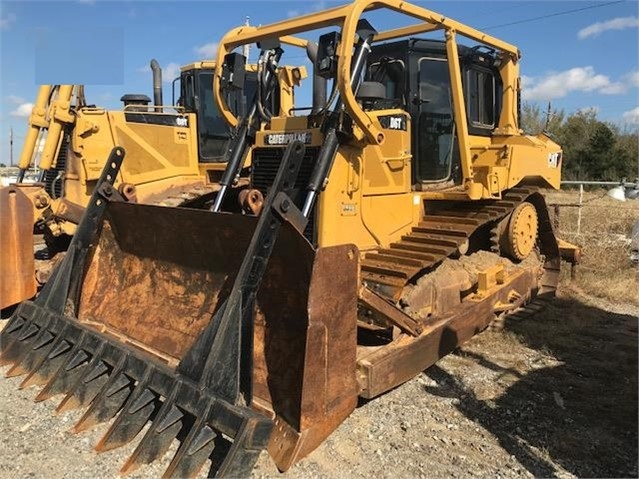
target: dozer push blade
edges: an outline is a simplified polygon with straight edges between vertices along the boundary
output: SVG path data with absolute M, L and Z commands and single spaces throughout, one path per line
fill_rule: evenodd
M 107 201 L 103 213 L 89 207 L 84 219 L 99 219 L 92 237 L 80 246 L 73 246 L 36 302 L 23 302 L 0 337 L 2 352 L 11 351 L 10 362 L 19 362 L 28 357 L 27 381 L 45 385 L 38 400 L 65 393 L 61 407 L 83 406 L 87 409 L 74 429 L 79 432 L 116 417 L 96 447 L 98 451 L 110 450 L 133 440 L 150 420 L 152 424 L 121 471 L 127 473 L 162 456 L 177 437 L 182 441 L 164 476 L 169 477 L 193 477 L 210 459 L 215 476 L 248 477 L 261 450 L 267 448 L 281 470 L 319 445 L 357 405 L 357 385 L 355 377 L 358 251 L 350 245 L 315 250 L 302 234 L 304 221 L 288 195 L 303 156 L 304 145 L 296 141 L 287 148 L 272 190 L 259 217 Z
M 36 293 L 35 264 L 34 258 L 33 229 L 34 217 L 32 204 L 27 195 L 21 191 L 19 186 L 14 185 L 0 188 L 0 226 L 0 268 L 0 310 L 33 297 Z

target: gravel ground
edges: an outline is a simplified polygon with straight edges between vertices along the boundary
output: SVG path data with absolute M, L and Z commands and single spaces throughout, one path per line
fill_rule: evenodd
M 263 453 L 252 475 L 257 478 L 374 477 L 479 477 L 502 478 L 539 477 L 637 477 L 637 308 L 591 300 L 575 289 L 563 289 L 548 309 L 532 317 L 507 320 L 503 332 L 486 331 L 411 381 L 374 400 L 364 403 L 314 452 L 284 474 L 278 473 L 267 454 Z M 73 478 L 113 477 L 137 443 L 98 456 L 91 449 L 109 425 L 76 435 L 67 432 L 81 414 L 81 410 L 54 415 L 56 400 L 33 403 L 37 389 L 17 390 L 21 378 L 0 379 L 0 477 Z M 170 456 L 140 469 L 128 477 L 151 478 L 160 476 L 169 461 Z

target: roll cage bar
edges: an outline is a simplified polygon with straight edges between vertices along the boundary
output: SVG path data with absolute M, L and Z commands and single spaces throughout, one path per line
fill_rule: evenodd
M 263 26 L 242 26 L 229 31 L 219 43 L 216 72 L 214 76 L 214 92 L 220 112 L 231 125 L 237 125 L 238 121 L 225 103 L 220 91 L 223 64 L 225 56 L 239 46 L 276 38 L 282 43 L 302 48 L 306 47 L 308 41 L 293 35 L 303 32 L 334 26 L 340 27 L 342 40 L 336 53 L 339 60 L 337 70 L 336 84 L 345 107 L 355 123 L 362 131 L 366 141 L 372 144 L 381 144 L 384 140 L 383 132 L 359 105 L 351 88 L 351 68 L 357 24 L 363 13 L 384 8 L 403 14 L 409 18 L 416 19 L 419 23 L 395 29 L 380 32 L 374 36 L 373 43 L 441 30 L 444 31 L 454 105 L 454 114 L 460 140 L 460 153 L 464 156 L 470 154 L 466 139 L 468 134 L 456 35 L 460 35 L 495 49 L 499 55 L 499 69 L 504 88 L 502 109 L 495 135 L 510 135 L 519 133 L 517 112 L 518 94 L 520 87 L 518 62 L 521 55 L 515 46 L 432 11 L 401 0 L 355 0 L 353 3 Z

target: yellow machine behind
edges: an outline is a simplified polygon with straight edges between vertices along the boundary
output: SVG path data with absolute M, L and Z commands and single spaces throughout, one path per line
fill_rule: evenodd
M 164 475 L 192 478 L 209 459 L 217 476 L 247 477 L 264 447 L 282 471 L 314 450 L 356 408 L 358 397 L 373 398 L 420 373 L 497 318 L 555 293 L 560 265 L 559 250 L 540 188 L 559 188 L 562 148 L 544 135 L 525 136 L 519 128 L 520 54 L 516 47 L 426 9 L 400 0 L 356 0 L 350 4 L 260 27 L 241 27 L 228 32 L 220 41 L 213 86 L 217 109 L 235 129 L 211 210 L 132 204 L 116 198 L 112 184 L 119 168 L 139 161 L 127 145 L 113 149 L 68 253 L 37 300 L 21 304 L 2 334 L 2 362 L 12 364 L 9 375 L 27 374 L 22 385 L 43 384 L 38 400 L 65 393 L 60 408 L 89 407 L 75 429 L 79 431 L 116 417 L 96 449 L 107 450 L 132 440 L 150 420 L 151 424 L 122 471 L 130 471 L 163 455 L 177 436 L 181 443 Z M 296 104 L 295 115 L 278 114 L 263 99 L 277 89 L 276 66 L 298 48 L 305 48 L 313 60 L 313 105 L 306 109 Z M 228 100 L 230 92 L 244 90 L 244 58 L 235 50 L 254 42 L 261 48 L 256 89 L 245 115 L 236 115 Z M 365 17 L 386 11 L 406 20 L 405 26 L 378 32 Z M 247 182 L 239 179 L 251 157 Z
M 115 185 L 128 201 L 172 206 L 204 204 L 217 189 L 217 181 L 224 169 L 224 155 L 230 140 L 230 129 L 218 112 L 213 98 L 212 85 L 215 62 L 199 61 L 182 67 L 178 85 L 178 95 L 168 107 L 163 101 L 161 71 L 154 59 L 151 63 L 154 74 L 154 103 L 145 95 L 123 95 L 123 110 L 109 110 L 86 103 L 83 85 L 44 85 L 40 87 L 32 112 L 19 164 L 21 175 L 18 182 L 0 190 L 0 228 L 3 247 L 0 258 L 0 310 L 34 296 L 38 287 L 46 281 L 57 253 L 66 249 L 94 189 L 111 149 L 117 144 L 127 149 L 130 158 L 118 175 Z M 283 116 L 293 107 L 294 89 L 306 75 L 305 68 L 282 67 L 278 71 L 279 89 L 272 101 Z M 47 245 L 47 258 L 34 259 L 33 228 L 44 234 Z M 239 114 L 246 105 L 245 91 L 228 94 L 232 110 Z M 36 163 L 40 171 L 40 182 L 34 183 L 21 182 L 25 171 Z M 246 65 L 246 74 L 248 85 L 255 84 L 256 65 Z

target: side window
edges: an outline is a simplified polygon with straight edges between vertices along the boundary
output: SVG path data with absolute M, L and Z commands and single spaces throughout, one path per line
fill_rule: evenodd
M 181 95 L 181 99 L 182 105 L 186 111 L 192 112 L 196 111 L 195 99 L 195 95 L 194 78 L 192 74 L 188 74 L 182 77 Z
M 496 109 L 495 93 L 496 87 L 494 74 L 488 70 L 483 69 L 471 68 L 466 72 L 466 100 L 468 112 L 468 120 L 471 127 L 493 130 L 495 125 Z
M 367 81 L 374 81 L 384 84 L 386 91 L 386 98 L 390 100 L 397 100 L 400 106 L 405 107 L 407 103 L 405 96 L 405 69 L 404 62 L 400 60 L 388 57 L 383 57 L 379 60 L 369 65 L 367 72 Z

